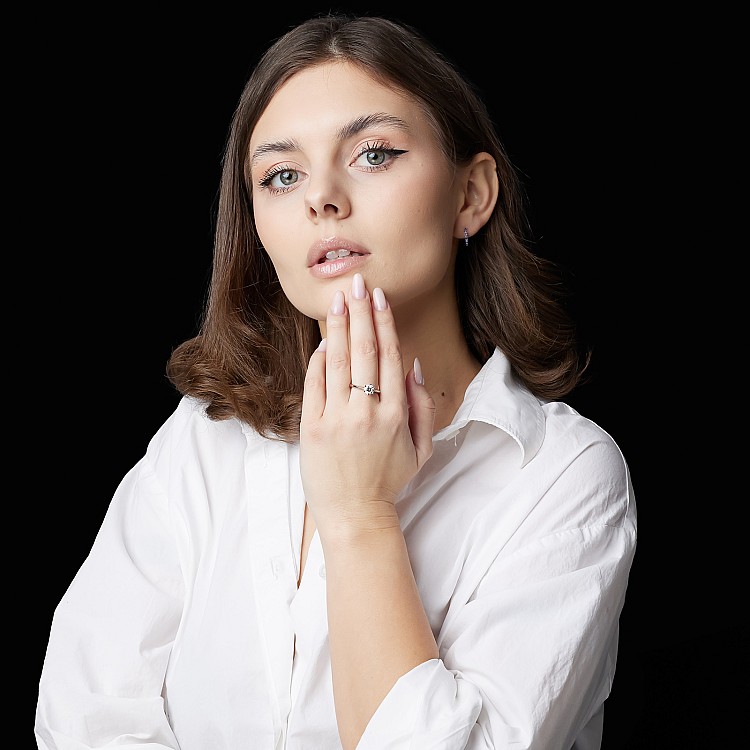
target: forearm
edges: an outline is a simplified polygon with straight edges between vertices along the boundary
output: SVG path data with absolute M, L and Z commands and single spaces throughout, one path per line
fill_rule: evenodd
M 339 732 L 345 749 L 354 748 L 373 714 L 398 679 L 419 664 L 438 656 L 438 650 L 416 586 L 403 535 L 397 524 L 393 526 L 346 536 L 325 544 L 328 620 L 334 695 Z

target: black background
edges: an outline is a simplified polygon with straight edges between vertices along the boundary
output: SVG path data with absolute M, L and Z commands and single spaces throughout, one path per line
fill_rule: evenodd
M 526 186 L 540 251 L 566 269 L 583 338 L 594 345 L 593 381 L 574 394 L 570 403 L 605 428 L 619 443 L 631 468 L 639 516 L 639 543 L 622 620 L 620 655 L 613 691 L 606 708 L 604 749 L 724 746 L 733 733 L 747 661 L 747 634 L 729 577 L 740 570 L 737 521 L 722 508 L 728 493 L 716 476 L 721 466 L 706 394 L 720 402 L 727 394 L 707 383 L 705 353 L 712 341 L 698 324 L 700 303 L 685 287 L 685 258 L 691 250 L 681 228 L 692 214 L 678 203 L 687 177 L 680 164 L 681 130 L 674 127 L 686 80 L 692 77 L 695 51 L 673 48 L 652 19 L 613 15 L 607 19 L 548 9 L 488 18 L 477 7 L 428 12 L 382 3 L 375 7 L 351 4 L 343 9 L 383 13 L 414 24 L 460 64 L 483 92 L 504 143 Z M 13 262 L 8 294 L 21 295 L 24 326 L 12 357 L 18 377 L 5 396 L 23 428 L 12 452 L 23 468 L 22 497 L 40 568 L 33 578 L 34 614 L 22 628 L 32 636 L 30 673 L 39 677 L 53 608 L 86 555 L 116 486 L 179 400 L 163 373 L 172 348 L 195 332 L 208 281 L 214 213 L 224 141 L 243 84 L 262 49 L 294 23 L 323 8 L 235 11 L 217 5 L 212 12 L 111 13 L 105 18 L 49 17 L 18 30 L 26 41 L 16 66 L 26 71 L 12 121 L 22 135 L 5 146 L 26 164 L 15 191 Z M 28 597 L 28 577 L 20 582 Z

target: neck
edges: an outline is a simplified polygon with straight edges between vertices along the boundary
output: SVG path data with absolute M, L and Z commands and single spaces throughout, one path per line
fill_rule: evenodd
M 394 307 L 394 315 L 402 351 L 404 371 L 410 372 L 415 357 L 419 358 L 427 389 L 436 404 L 434 428 L 435 433 L 450 424 L 463 400 L 466 389 L 481 368 L 481 364 L 471 353 L 460 323 L 460 314 L 454 286 L 454 273 L 452 268 L 438 288 Z
M 471 354 L 456 315 L 446 316 L 445 320 L 427 320 L 411 315 L 406 311 L 397 311 L 396 317 L 402 351 L 404 371 L 409 372 L 413 366 L 414 357 L 419 358 L 425 380 L 425 386 L 435 401 L 436 411 L 434 428 L 435 432 L 450 424 L 463 400 L 466 389 L 481 368 L 481 363 Z

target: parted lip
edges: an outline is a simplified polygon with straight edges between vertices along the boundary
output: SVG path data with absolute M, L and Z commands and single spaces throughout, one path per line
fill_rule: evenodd
M 366 255 L 370 253 L 360 245 L 352 241 L 339 237 L 331 237 L 316 241 L 310 248 L 307 257 L 308 268 L 312 267 L 325 257 L 326 253 L 332 250 L 346 249 L 353 253 L 357 253 L 361 255 Z

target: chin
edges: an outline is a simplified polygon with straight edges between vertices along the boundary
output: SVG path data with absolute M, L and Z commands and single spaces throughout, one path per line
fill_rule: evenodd
M 328 310 L 328 306 L 313 306 L 310 304 L 310 300 L 306 300 L 305 303 L 299 304 L 292 300 L 290 300 L 291 304 L 303 315 L 308 318 L 317 322 L 325 322 Z

